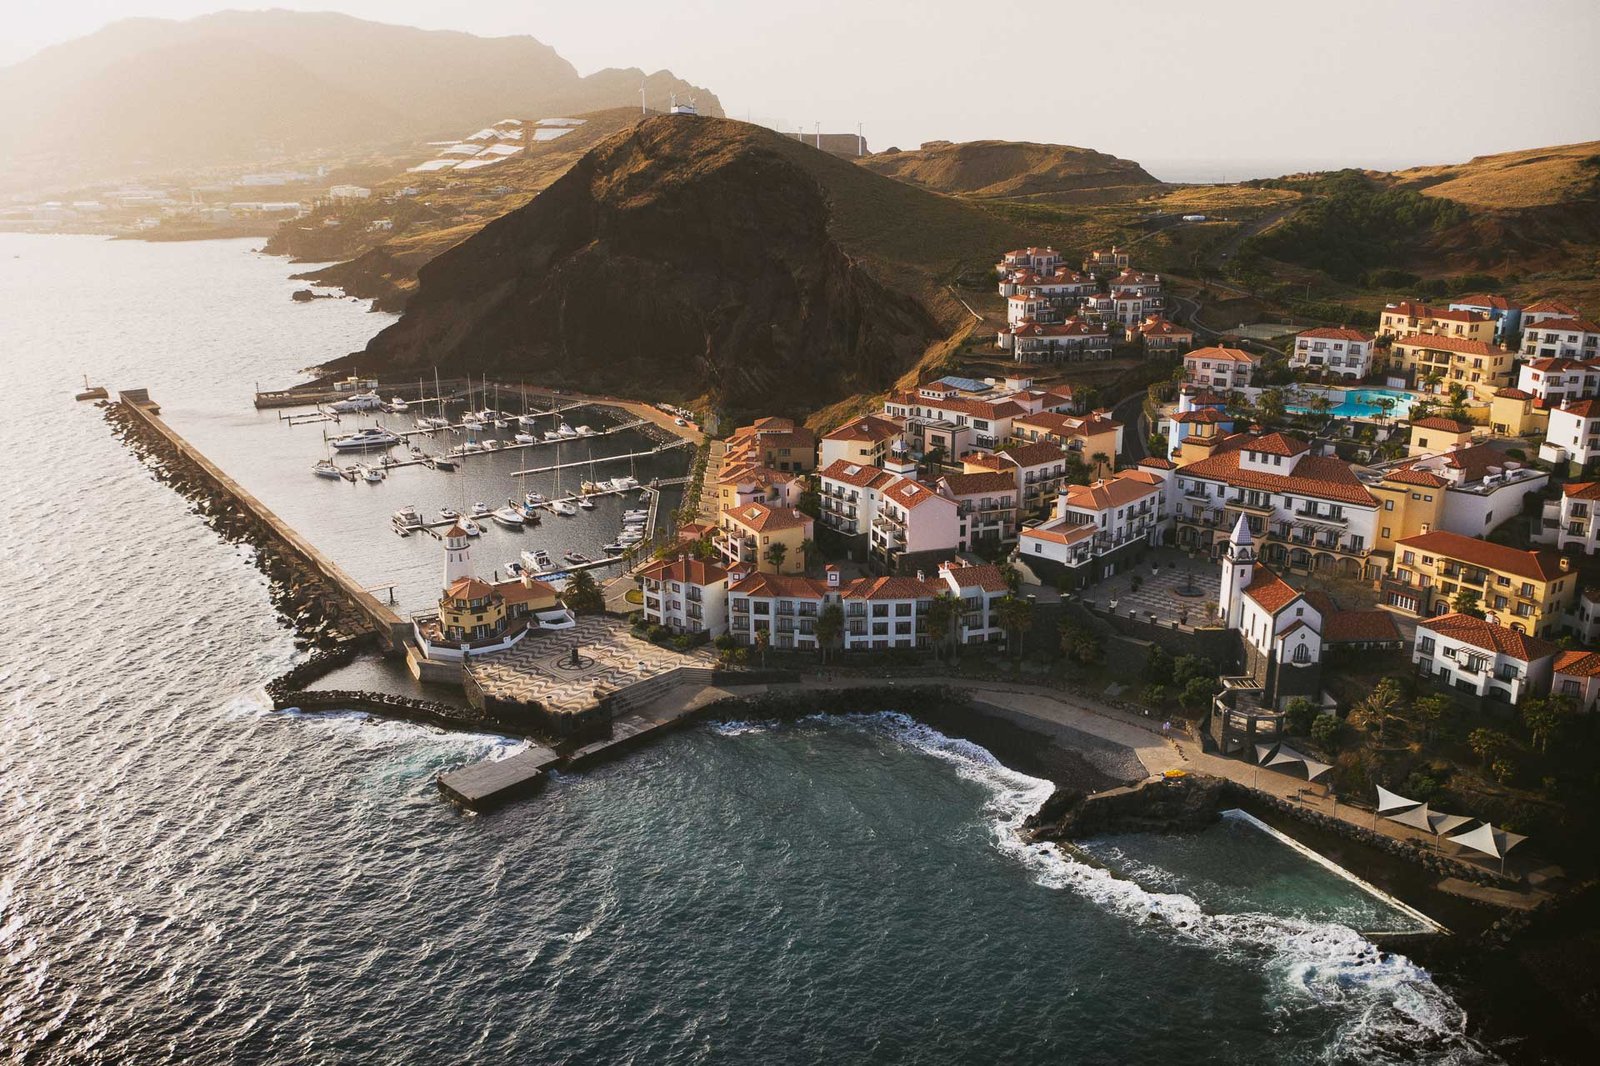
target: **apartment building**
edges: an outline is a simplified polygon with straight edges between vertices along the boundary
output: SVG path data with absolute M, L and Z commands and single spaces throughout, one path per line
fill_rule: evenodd
M 1593 713 L 1600 704 L 1600 653 L 1576 649 L 1558 652 L 1553 661 L 1552 671 L 1551 694 L 1571 700 L 1575 710 L 1581 713 Z
M 1563 626 L 1563 615 L 1576 600 L 1579 582 L 1568 558 L 1549 550 L 1523 550 L 1452 532 L 1436 530 L 1397 541 L 1389 576 L 1383 585 L 1386 603 L 1400 610 L 1423 617 L 1452 612 L 1456 596 L 1463 591 L 1472 593 L 1489 621 L 1526 635 L 1544 638 L 1553 636 Z
M 1365 377 L 1372 371 L 1374 336 L 1363 331 L 1341 327 L 1319 327 L 1297 333 L 1289 361 L 1290 368 L 1358 380 Z
M 1511 300 L 1497 294 L 1473 294 L 1453 298 L 1448 305 L 1451 311 L 1466 311 L 1486 315 L 1495 322 L 1494 342 L 1503 345 L 1521 331 L 1523 307 Z
M 1399 339 L 1423 335 L 1471 340 L 1487 344 L 1494 342 L 1496 323 L 1488 314 L 1475 311 L 1438 308 L 1412 301 L 1402 301 L 1386 305 L 1380 316 L 1379 335 Z
M 1549 408 L 1545 440 L 1538 451 L 1540 459 L 1553 463 L 1570 462 L 1584 468 L 1600 458 L 1600 398 L 1588 398 L 1579 400 L 1565 399 L 1560 405 Z
M 1050 519 L 1025 525 L 1019 536 L 1019 555 L 1041 580 L 1052 582 L 1068 581 L 1078 587 L 1098 582 L 1127 567 L 1143 548 L 1161 544 L 1166 536 L 1165 487 L 1172 471 L 1143 469 L 1121 471 L 1113 478 L 1100 479 L 1089 485 L 1067 485 L 1058 497 Z
M 974 452 L 962 457 L 963 473 L 1000 472 L 1014 477 L 1020 493 L 1019 505 L 1022 513 L 1036 513 L 1052 505 L 1056 494 L 1066 479 L 1069 453 L 1053 442 L 1041 440 L 1033 443 L 1007 445 L 995 452 Z
M 1160 314 L 1149 314 L 1131 329 L 1130 333 L 1139 337 L 1146 353 L 1187 351 L 1194 347 L 1195 334 L 1192 329 L 1176 324 Z
M 1418 622 L 1412 660 L 1419 672 L 1450 688 L 1514 704 L 1524 696 L 1549 691 L 1557 646 L 1547 641 L 1467 614 L 1451 613 Z
M 1523 330 L 1520 354 L 1524 359 L 1545 358 L 1560 358 L 1590 360 L 1600 359 L 1600 326 L 1588 320 L 1579 318 L 1547 318 L 1530 325 Z
M 1109 327 L 1103 323 L 1091 322 L 1080 316 L 1073 316 L 1054 324 L 1026 319 L 997 333 L 996 344 L 999 349 L 1011 351 L 1016 362 L 1027 365 L 1044 365 L 1102 360 L 1112 358 L 1113 343 Z
M 1497 390 L 1510 385 L 1513 354 L 1481 340 L 1452 336 L 1418 333 L 1395 339 L 1391 347 L 1391 364 L 1412 375 L 1419 384 L 1436 375 L 1441 385 L 1460 384 L 1475 396 L 1486 400 Z
M 1563 484 L 1561 498 L 1544 501 L 1541 522 L 1541 533 L 1535 538 L 1542 543 L 1554 543 L 1562 553 L 1575 546 L 1591 556 L 1600 544 L 1600 481 Z
M 636 576 L 643 600 L 643 612 L 646 619 L 678 633 L 706 633 L 713 638 L 726 631 L 728 572 L 716 563 L 685 557 L 659 560 L 642 569 Z
M 1122 424 L 1111 417 L 1109 410 L 1101 409 L 1082 415 L 1069 415 L 1046 411 L 1014 418 L 1011 425 L 1012 438 L 1019 443 L 1050 443 L 1092 465 L 1095 454 L 1104 455 L 1113 462 L 1122 449 Z
M 814 523 L 810 516 L 790 507 L 771 507 L 757 502 L 722 511 L 718 530 L 712 541 L 731 571 L 733 565 L 744 564 L 762 572 L 785 574 L 802 573 L 807 565 L 806 548 L 813 537 Z M 782 549 L 782 560 L 773 561 L 778 547 Z
M 1014 471 L 1006 470 L 943 475 L 938 479 L 936 487 L 939 494 L 955 502 L 958 527 L 955 547 L 962 551 L 974 550 L 980 546 L 998 546 L 1016 541 L 1019 518 L 1019 492 Z
M 1439 529 L 1472 537 L 1483 536 L 1521 513 L 1525 496 L 1545 489 L 1550 475 L 1511 458 L 1491 444 L 1481 444 L 1404 460 L 1384 466 L 1356 470 L 1357 476 L 1380 503 L 1376 549 L 1391 556 L 1399 540 Z
M 816 437 L 813 431 L 788 418 L 769 417 L 760 419 L 749 425 L 737 428 L 728 438 L 724 463 L 730 465 L 758 466 L 786 472 L 809 472 L 816 468 Z
M 1249 386 L 1253 375 L 1260 362 L 1260 358 L 1241 349 L 1212 346 L 1194 350 L 1184 356 L 1185 379 L 1190 382 L 1221 390 L 1242 389 Z
M 819 445 L 819 469 L 826 469 L 841 461 L 861 466 L 881 466 L 894 443 L 902 439 L 904 431 L 900 423 L 879 415 L 868 414 L 854 419 L 823 435 Z
M 868 537 L 869 559 L 885 573 L 894 574 L 926 564 L 934 557 L 950 554 L 960 540 L 959 528 L 961 524 L 956 501 L 942 495 L 934 488 L 909 477 L 898 477 L 881 489 Z
M 1531 358 L 1520 366 L 1516 388 L 1549 406 L 1556 406 L 1568 399 L 1580 399 L 1600 394 L 1600 362 L 1561 357 Z

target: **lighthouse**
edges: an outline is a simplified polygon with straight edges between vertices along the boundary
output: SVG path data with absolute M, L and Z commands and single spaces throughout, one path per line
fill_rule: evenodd
M 457 521 L 444 534 L 445 558 L 442 590 L 446 591 L 459 579 L 472 576 L 472 569 L 470 561 L 470 539 Z

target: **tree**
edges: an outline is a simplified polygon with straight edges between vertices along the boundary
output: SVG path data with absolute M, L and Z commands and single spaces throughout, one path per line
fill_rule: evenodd
M 1435 694 L 1419 697 L 1412 701 L 1412 717 L 1422 728 L 1424 739 L 1431 741 L 1437 732 L 1451 716 L 1454 710 L 1454 704 L 1449 697 L 1442 694 Z
M 754 644 L 760 659 L 762 668 L 765 669 L 767 664 L 767 651 L 770 645 L 770 635 L 768 629 L 764 627 L 757 627 L 754 633 Z
M 1256 401 L 1254 410 L 1257 419 L 1268 429 L 1282 424 L 1286 414 L 1286 407 L 1282 390 L 1274 387 L 1270 387 L 1262 390 Z
M 1469 748 L 1480 758 L 1484 766 L 1488 766 L 1498 758 L 1512 749 L 1511 737 L 1493 728 L 1481 727 L 1470 732 L 1467 740 Z
M 1289 732 L 1298 735 L 1308 735 L 1317 717 L 1317 708 L 1305 697 L 1293 697 L 1286 706 L 1286 721 Z
M 998 564 L 998 568 L 1011 594 L 1015 594 L 1019 591 L 1021 584 L 1021 571 L 1008 559 Z
M 1090 460 L 1094 465 L 1095 475 L 1097 479 L 1102 476 L 1103 469 L 1111 463 L 1110 457 L 1105 452 L 1097 452 L 1090 455 Z
M 561 597 L 563 604 L 576 614 L 595 614 L 603 612 L 605 608 L 604 595 L 589 570 L 578 570 L 573 573 Z
M 1476 618 L 1485 618 L 1485 613 L 1479 605 L 1481 596 L 1478 591 L 1462 587 L 1451 600 L 1451 610 L 1457 613 L 1466 614 Z
M 1161 684 L 1149 684 L 1143 690 L 1140 697 L 1142 702 L 1152 708 L 1159 708 L 1165 705 L 1169 697 L 1169 692 L 1166 686 Z
M 1068 620 L 1063 620 L 1060 626 L 1060 645 L 1063 653 L 1076 662 L 1085 666 L 1092 666 L 1102 661 L 1104 657 L 1104 648 L 1100 637 L 1093 630 Z
M 816 550 L 816 542 L 811 538 L 803 538 L 799 545 L 799 550 L 804 568 L 809 566 L 811 561 Z
M 1317 715 L 1311 725 L 1310 732 L 1311 739 L 1324 750 L 1331 752 L 1337 750 L 1342 739 L 1345 723 L 1335 715 Z
M 1215 679 L 1219 676 L 1219 670 L 1209 658 L 1193 655 L 1181 655 L 1173 661 L 1171 680 L 1180 690 L 1196 677 Z
M 1147 653 L 1145 675 L 1148 681 L 1155 684 L 1169 684 L 1173 679 L 1173 659 L 1162 647 L 1152 643 Z
M 844 615 L 842 607 L 837 603 L 828 603 L 819 612 L 815 626 L 816 635 L 823 662 L 827 662 L 830 653 L 837 644 L 844 630 Z
M 788 550 L 787 545 L 779 541 L 775 541 L 767 547 L 763 553 L 764 560 L 773 566 L 774 570 L 781 572 Z
M 1007 651 L 1015 656 L 1020 650 L 1018 639 L 1031 628 L 1033 620 L 1033 605 L 1028 601 L 1013 595 L 1008 595 L 995 602 L 994 607 L 995 616 L 1007 636 Z
M 1169 442 L 1166 434 L 1158 433 L 1151 433 L 1146 442 L 1146 449 L 1150 455 L 1163 458 L 1167 457 L 1169 448 Z
M 930 639 L 933 641 L 936 657 L 940 655 L 947 644 L 953 644 L 955 624 L 963 612 L 964 606 L 962 600 L 949 592 L 943 592 L 935 596 L 924 611 L 924 615 Z
M 1568 714 L 1565 697 L 1524 697 L 1519 708 L 1519 714 L 1523 725 L 1528 731 L 1534 746 L 1542 753 L 1546 751 L 1549 742 L 1567 722 Z
M 1361 728 L 1376 731 L 1381 742 L 1385 739 L 1387 724 L 1392 720 L 1404 723 L 1404 718 L 1396 712 L 1401 695 L 1398 683 L 1392 678 L 1383 678 L 1369 694 L 1352 706 L 1349 715 L 1350 723 Z
M 1183 685 L 1179 697 L 1180 704 L 1189 709 L 1198 712 L 1208 705 L 1220 685 L 1216 677 L 1197 676 L 1191 678 Z

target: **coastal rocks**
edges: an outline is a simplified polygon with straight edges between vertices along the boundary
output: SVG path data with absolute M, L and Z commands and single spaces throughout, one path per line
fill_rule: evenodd
M 319 299 L 329 299 L 336 298 L 336 294 L 330 293 L 318 293 L 309 288 L 295 290 L 291 295 L 291 299 L 296 302 L 309 302 Z
M 1034 840 L 1053 841 L 1085 838 L 1108 833 L 1137 832 L 1189 832 L 1209 826 L 1217 820 L 1226 794 L 1225 781 L 1207 775 L 1190 773 L 1177 777 L 1152 778 L 1130 786 L 1087 795 L 1059 790 L 1024 822 L 1024 830 Z
M 370 622 L 296 552 L 280 540 L 274 531 L 239 505 L 226 491 L 168 440 L 120 404 L 106 404 L 104 414 L 113 431 L 152 472 L 158 480 L 187 499 L 206 524 L 228 542 L 250 546 L 253 564 L 264 574 L 273 606 L 295 631 L 295 644 L 302 649 L 334 649 L 372 630 Z

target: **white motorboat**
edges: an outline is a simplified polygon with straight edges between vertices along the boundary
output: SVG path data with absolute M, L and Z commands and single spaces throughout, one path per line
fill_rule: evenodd
M 639 482 L 634 478 L 630 476 L 623 476 L 611 480 L 611 485 L 614 490 L 621 491 L 628 491 L 639 488 Z
M 517 421 L 520 426 L 527 429 L 531 429 L 536 428 L 538 420 L 537 416 L 525 413 L 517 417 Z
M 561 439 L 560 434 L 553 431 L 545 431 L 542 438 L 544 442 L 553 442 Z
M 391 398 L 389 405 L 390 410 L 396 412 L 405 412 L 409 410 L 410 404 L 400 397 L 396 396 Z
M 386 449 L 400 443 L 400 437 L 380 427 L 368 427 L 357 432 L 332 440 L 331 445 L 334 449 L 344 451 L 361 451 Z
M 381 397 L 374 391 L 355 394 L 345 399 L 334 402 L 330 407 L 335 413 L 352 413 L 379 409 L 382 405 Z
M 449 428 L 451 424 L 447 417 L 430 416 L 420 418 L 416 421 L 419 427 L 430 429 L 438 429 Z
M 541 573 L 552 568 L 552 561 L 547 551 L 543 549 L 538 549 L 533 551 L 525 550 L 521 553 L 521 559 L 526 570 L 536 573 Z
M 587 495 L 578 497 L 577 502 L 578 507 L 585 510 L 592 510 L 596 508 L 596 503 Z
M 544 496 L 540 493 L 536 491 L 531 491 L 525 494 L 525 500 L 529 505 L 538 506 L 543 505 L 546 501 Z
M 534 505 L 524 502 L 522 503 L 512 503 L 508 505 L 516 509 L 523 517 L 526 523 L 531 524 L 539 524 L 540 520 L 539 509 Z
M 578 513 L 578 509 L 574 504 L 567 500 L 558 500 L 550 503 L 550 509 L 556 514 L 567 517 L 576 516 Z
M 461 527 L 468 537 L 476 537 L 482 534 L 482 527 L 476 522 L 469 518 L 463 518 L 458 521 Z
M 564 561 L 573 564 L 577 564 L 586 563 L 592 561 L 587 555 L 577 551 L 569 551 L 563 555 Z
M 624 520 L 635 519 L 643 521 L 648 519 L 649 511 L 645 509 L 628 509 L 623 514 Z
M 521 514 L 514 508 L 508 505 L 491 512 L 490 517 L 495 523 L 506 528 L 521 529 L 525 523 Z
M 480 431 L 483 427 L 483 422 L 474 416 L 469 414 L 462 419 L 461 428 L 471 431 Z
M 344 475 L 342 469 L 329 458 L 315 462 L 313 471 L 316 476 L 331 479 L 342 479 Z
M 469 440 L 461 445 L 455 450 L 459 453 L 463 455 L 479 453 L 484 450 L 483 446 L 477 442 Z
M 407 505 L 393 513 L 392 520 L 396 530 L 407 536 L 411 530 L 423 528 L 424 523 L 420 514 L 415 506 Z
M 591 427 L 587 425 L 580 425 L 576 427 L 575 433 L 579 436 L 591 436 L 596 434 L 596 431 Z
M 424 457 L 425 453 L 418 445 L 410 445 L 409 452 L 413 458 L 420 459 Z
M 514 435 L 514 441 L 518 444 L 533 444 L 538 443 L 538 438 L 532 434 L 519 432 Z
M 369 483 L 380 483 L 385 479 L 385 475 L 382 469 L 370 466 L 363 465 L 361 468 L 361 477 Z
M 485 451 L 491 451 L 499 449 L 502 443 L 497 439 L 493 438 L 487 438 L 482 443 L 482 449 Z
M 626 544 L 638 543 L 644 539 L 642 531 L 634 529 L 625 529 L 618 535 L 618 543 Z
M 474 503 L 471 508 L 471 516 L 475 518 L 486 517 L 491 513 L 492 509 L 484 502 L 480 501 Z
M 572 438 L 578 435 L 576 430 L 571 426 L 565 423 L 563 423 L 557 427 L 557 434 L 559 438 Z
M 503 565 L 508 573 L 515 578 L 519 578 L 523 576 L 524 572 L 524 567 L 519 561 L 509 561 Z
M 460 517 L 459 512 L 449 507 L 440 509 L 439 513 L 441 521 L 454 521 Z
M 449 455 L 437 455 L 432 457 L 432 465 L 437 469 L 447 471 L 453 471 L 457 464 L 457 458 Z

